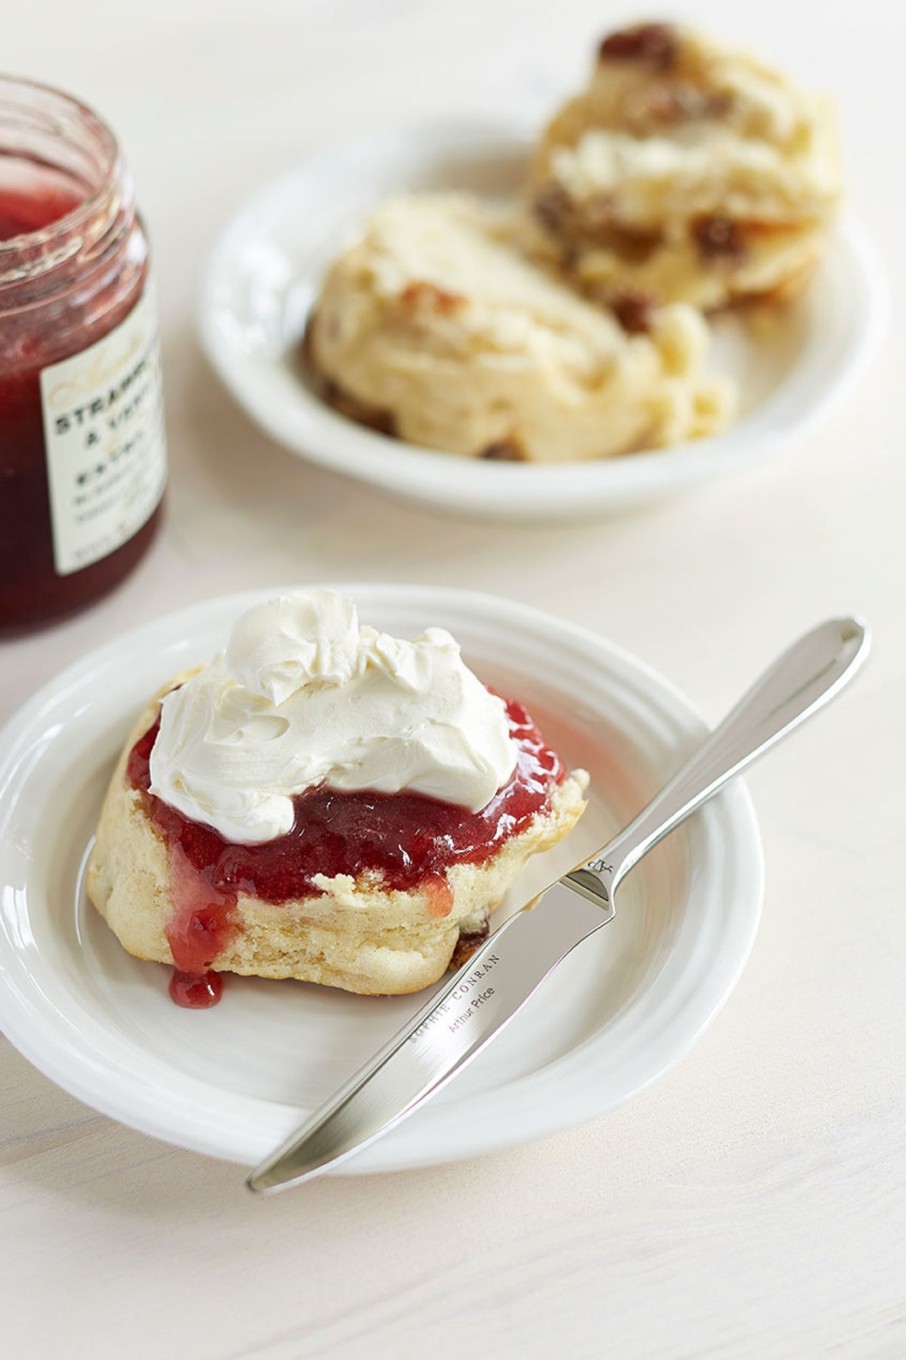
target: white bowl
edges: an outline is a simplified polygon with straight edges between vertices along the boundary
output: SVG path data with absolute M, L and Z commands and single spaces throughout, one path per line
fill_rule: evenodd
M 216 244 L 204 284 L 200 315 L 201 341 L 215 369 L 249 415 L 280 444 L 308 460 L 432 509 L 497 520 L 544 520 L 603 513 L 672 493 L 705 479 L 734 472 L 777 453 L 829 411 L 861 369 L 882 326 L 884 307 L 878 268 L 865 234 L 850 221 L 833 232 L 822 264 L 808 291 L 769 331 L 730 315 L 717 322 L 712 368 L 737 378 L 742 398 L 740 418 L 723 435 L 670 448 L 566 466 L 509 464 L 469 460 L 406 444 L 356 424 L 326 406 L 301 378 L 296 350 L 323 271 L 378 203 L 401 192 L 451 188 L 510 198 L 522 182 L 531 139 L 523 131 L 505 127 L 453 123 L 362 139 L 324 150 L 258 193 L 238 214 Z
M 260 1161 L 424 1003 L 426 996 L 369 999 L 307 984 L 229 977 L 221 1004 L 206 1012 L 180 1010 L 167 997 L 168 968 L 129 957 L 84 897 L 83 865 L 116 753 L 143 703 L 168 677 L 216 652 L 241 609 L 276 592 L 258 591 L 200 604 L 145 625 L 78 662 L 30 700 L 0 735 L 0 1027 L 27 1058 L 65 1090 L 124 1123 L 187 1148 L 250 1165 Z M 752 807 L 738 781 L 647 856 L 621 889 L 615 920 L 568 957 L 505 1033 L 435 1100 L 343 1167 L 343 1172 L 378 1171 L 445 1161 L 503 1148 L 603 1114 L 653 1080 L 686 1051 L 725 1001 L 742 968 L 756 931 L 762 892 L 762 857 Z M 569 764 L 586 766 L 592 777 L 589 809 L 567 842 L 529 864 L 501 912 L 520 906 L 582 857 L 589 856 L 654 793 L 705 729 L 686 699 L 643 664 L 588 632 L 526 607 L 477 593 L 393 585 L 338 586 L 358 601 L 363 620 L 406 635 L 438 623 L 459 637 L 470 665 L 500 691 L 525 702 Z

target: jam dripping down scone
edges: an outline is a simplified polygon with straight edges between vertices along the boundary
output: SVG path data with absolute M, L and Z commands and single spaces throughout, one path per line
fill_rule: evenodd
M 609 35 L 601 42 L 589 87 L 555 114 L 536 151 L 528 191 L 528 249 L 553 265 L 587 295 L 614 307 L 625 294 L 655 302 L 684 301 L 709 311 L 746 299 L 785 300 L 799 292 L 819 256 L 823 236 L 841 198 L 841 164 L 834 110 L 827 100 L 802 91 L 780 74 L 744 53 L 727 49 L 681 26 L 646 22 Z
M 547 462 L 596 459 L 712 434 L 726 424 L 732 407 L 731 388 L 702 371 L 710 337 L 704 320 L 689 306 L 657 306 L 628 287 L 609 309 L 591 304 L 519 252 L 515 222 L 468 197 L 454 194 L 425 194 L 396 200 L 375 211 L 359 239 L 329 269 L 305 335 L 304 359 L 326 399 L 347 415 L 409 442 L 476 459 Z
M 552 847 L 568 833 L 585 809 L 586 772 L 568 772 L 522 706 L 491 696 L 462 663 L 455 642 L 441 630 L 431 630 L 411 644 L 363 628 L 329 591 L 257 606 L 245 635 L 257 633 L 257 660 L 236 662 L 236 630 L 226 655 L 179 679 L 143 711 L 120 756 L 106 797 L 88 870 L 88 896 L 127 950 L 139 958 L 175 965 L 171 994 L 181 1004 L 201 1006 L 218 999 L 221 973 L 307 980 L 367 995 L 416 992 L 434 981 L 488 932 L 488 920 L 530 855 Z M 417 790 L 464 789 L 477 778 L 491 781 L 468 807 Z M 327 623 L 320 636 L 302 626 L 314 616 Z M 397 724 L 396 739 L 386 736 L 387 716 Z
M 194 981 L 211 970 L 272 978 L 297 978 L 365 994 L 396 994 L 417 991 L 442 976 L 459 944 L 483 938 L 489 917 L 529 856 L 555 845 L 572 827 L 584 809 L 585 773 L 567 774 L 524 710 L 511 703 L 507 708 L 520 755 L 516 773 L 480 815 L 420 795 L 345 793 L 322 789 L 298 797 L 292 831 L 261 846 L 237 846 L 203 824 L 192 822 L 148 792 L 148 760 L 157 731 L 157 704 L 145 711 L 115 774 L 100 823 L 88 881 L 91 899 L 130 954 L 173 965 Z

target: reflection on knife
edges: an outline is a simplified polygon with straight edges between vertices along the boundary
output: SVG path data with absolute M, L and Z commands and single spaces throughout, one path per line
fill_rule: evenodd
M 764 675 L 651 802 L 601 853 L 570 873 L 503 924 L 428 1004 L 327 1104 L 249 1175 L 248 1184 L 255 1191 L 268 1192 L 295 1185 L 345 1161 L 403 1120 L 462 1070 L 511 1020 L 546 977 L 573 948 L 613 918 L 613 896 L 620 881 L 652 847 L 752 761 L 839 691 L 855 672 L 868 650 L 868 629 L 854 619 L 826 621 L 792 646 Z

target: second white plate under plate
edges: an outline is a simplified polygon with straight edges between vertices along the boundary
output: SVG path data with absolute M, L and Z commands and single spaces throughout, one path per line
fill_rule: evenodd
M 323 150 L 257 194 L 238 214 L 216 244 L 204 284 L 200 318 L 202 341 L 212 364 L 249 415 L 278 442 L 304 458 L 408 500 L 439 510 L 498 520 L 544 520 L 603 513 L 672 493 L 705 479 L 734 472 L 776 453 L 827 413 L 860 370 L 882 325 L 884 308 L 875 256 L 863 233 L 853 223 L 842 223 L 832 234 L 821 267 L 806 294 L 767 329 L 734 316 L 718 320 L 711 367 L 738 380 L 742 414 L 724 434 L 671 448 L 576 464 L 511 464 L 468 460 L 406 444 L 358 425 L 326 406 L 301 378 L 297 352 L 308 311 L 328 263 L 350 242 L 371 210 L 384 200 L 404 192 L 453 189 L 506 199 L 516 195 L 523 180 L 531 140 L 514 128 L 453 123 L 358 140 Z

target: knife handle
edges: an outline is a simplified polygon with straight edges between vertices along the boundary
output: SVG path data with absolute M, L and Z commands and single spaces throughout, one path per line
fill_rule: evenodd
M 619 881 L 649 850 L 736 775 L 840 691 L 867 658 L 871 638 L 866 624 L 852 618 L 827 621 L 799 639 L 772 665 L 646 807 L 603 850 L 567 877 L 587 896 L 597 894 L 609 902 Z

